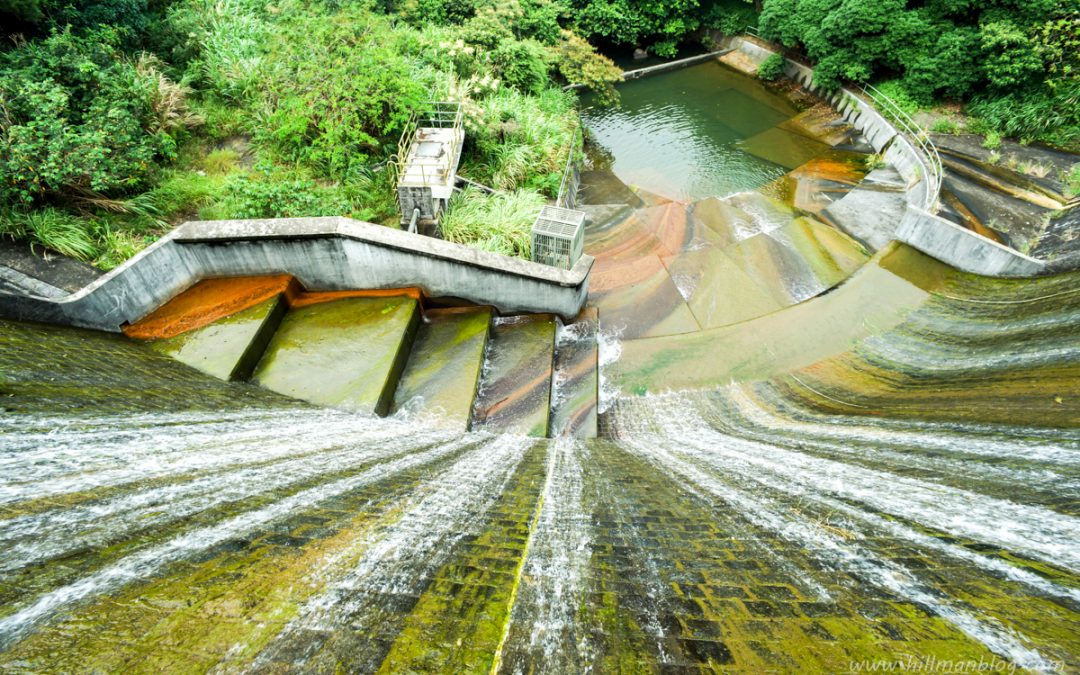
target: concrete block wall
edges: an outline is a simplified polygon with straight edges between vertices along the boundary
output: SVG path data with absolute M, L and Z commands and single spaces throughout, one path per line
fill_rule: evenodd
M 571 270 L 563 270 L 347 218 L 311 218 L 190 222 L 182 225 L 131 260 L 81 290 L 64 297 L 42 297 L 0 293 L 0 316 L 119 332 L 121 325 L 138 320 L 199 280 L 216 277 L 290 273 L 311 291 L 420 287 L 431 297 L 453 297 L 480 305 L 491 305 L 501 312 L 530 312 L 558 314 L 569 321 L 584 307 L 593 258 L 584 255 Z
M 813 70 L 805 65 L 786 59 L 785 75 L 809 90 L 822 96 L 857 130 L 865 137 L 876 152 L 883 153 L 883 160 L 894 167 L 907 183 L 906 198 L 908 206 L 903 217 L 896 227 L 895 238 L 959 269 L 986 276 L 1025 277 L 1046 273 L 1048 269 L 1044 262 L 1030 257 L 935 215 L 937 197 L 935 188 L 927 178 L 934 170 L 923 153 L 871 104 L 852 91 L 842 88 L 834 92 L 822 92 L 813 79 Z M 725 46 L 738 50 L 758 64 L 776 52 L 754 42 L 740 37 L 725 42 Z

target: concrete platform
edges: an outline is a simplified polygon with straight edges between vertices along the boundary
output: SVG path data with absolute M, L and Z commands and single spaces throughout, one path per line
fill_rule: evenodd
M 405 170 L 399 178 L 399 186 L 420 186 L 431 187 L 433 198 L 447 200 L 452 196 L 458 162 L 464 137 L 463 131 L 458 128 L 419 128 L 405 162 Z
M 172 337 L 148 342 L 150 348 L 214 377 L 224 380 L 248 379 L 258 363 L 287 310 L 287 303 L 282 295 L 271 298 L 231 316 L 220 319 L 206 326 Z

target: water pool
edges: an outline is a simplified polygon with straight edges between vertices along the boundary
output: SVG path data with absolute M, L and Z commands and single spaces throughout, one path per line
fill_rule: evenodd
M 582 116 L 601 154 L 610 158 L 610 169 L 624 182 L 670 198 L 687 201 L 756 190 L 812 158 L 829 150 L 824 143 L 786 128 L 785 124 L 799 112 L 793 102 L 756 80 L 716 62 L 708 62 L 661 75 L 620 84 L 621 106 L 611 107 L 600 106 L 591 94 L 582 97 Z

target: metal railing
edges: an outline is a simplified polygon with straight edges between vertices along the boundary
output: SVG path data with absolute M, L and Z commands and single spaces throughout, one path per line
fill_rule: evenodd
M 575 133 L 570 145 L 567 160 L 561 182 L 556 203 L 556 207 L 572 209 L 576 208 L 577 198 L 580 182 L 580 162 L 577 156 L 580 150 L 579 136 Z
M 923 169 L 923 179 L 927 181 L 927 191 L 922 208 L 932 213 L 936 212 L 943 178 L 943 166 L 939 151 L 925 130 L 912 119 L 898 104 L 885 94 L 870 84 L 862 86 L 862 92 L 879 112 L 883 114 L 912 145 L 920 158 Z
M 459 102 L 432 101 L 425 103 L 423 108 L 413 113 L 406 125 L 399 140 L 396 161 L 398 183 L 405 179 L 408 167 L 409 156 L 418 137 L 417 130 L 425 128 L 449 129 L 453 131 L 448 150 L 450 159 L 447 166 L 437 168 L 418 162 L 415 167 L 421 172 L 421 185 L 441 185 L 447 182 L 451 173 L 455 170 L 454 159 L 458 154 L 464 139 L 463 126 L 463 108 Z

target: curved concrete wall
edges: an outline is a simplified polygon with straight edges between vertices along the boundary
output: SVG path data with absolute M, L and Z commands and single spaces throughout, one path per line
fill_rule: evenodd
M 492 305 L 501 312 L 550 312 L 568 319 L 576 316 L 585 303 L 593 258 L 585 256 L 569 271 L 342 217 L 312 218 L 187 222 L 117 269 L 84 288 L 65 297 L 53 298 L 0 293 L 0 316 L 115 331 L 124 324 L 138 320 L 199 280 L 215 277 L 288 273 L 298 278 L 307 289 L 315 291 L 420 287 L 431 297 L 452 297 L 483 305 Z
M 896 168 L 907 184 L 906 193 L 907 208 L 901 220 L 896 223 L 895 238 L 958 269 L 986 276 L 1034 276 L 1048 271 L 1045 262 L 1027 256 L 935 215 L 940 181 L 932 162 L 884 116 L 856 92 L 843 88 L 833 92 L 824 92 L 813 82 L 813 69 L 786 58 L 785 75 L 828 100 L 852 126 L 865 136 L 876 152 L 883 153 L 883 159 Z M 776 52 L 744 38 L 731 38 L 728 46 L 743 53 L 759 64 Z

